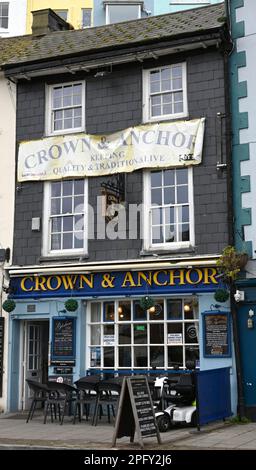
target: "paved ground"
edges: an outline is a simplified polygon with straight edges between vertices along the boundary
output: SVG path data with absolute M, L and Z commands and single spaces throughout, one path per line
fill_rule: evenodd
M 1 415 L 0 420 L 0 449 L 81 449 L 110 450 L 114 429 L 113 424 L 109 424 L 105 421 L 101 420 L 97 426 L 92 426 L 90 421 L 87 422 L 84 420 L 73 425 L 69 418 L 65 417 L 64 423 L 61 427 L 57 421 L 52 423 L 48 420 L 47 424 L 43 424 L 42 415 L 37 415 L 28 423 L 25 422 L 26 414 L 22 415 Z M 146 450 L 154 450 L 158 449 L 169 450 L 219 450 L 256 450 L 256 423 L 242 424 L 234 424 L 219 422 L 202 427 L 200 432 L 193 428 L 188 427 L 184 428 L 176 428 L 165 433 L 161 433 L 162 445 L 158 444 L 156 438 L 149 438 L 143 440 Z M 116 445 L 115 449 L 128 449 L 133 450 L 140 449 L 135 435 L 135 443 L 131 444 L 127 438 L 118 439 Z

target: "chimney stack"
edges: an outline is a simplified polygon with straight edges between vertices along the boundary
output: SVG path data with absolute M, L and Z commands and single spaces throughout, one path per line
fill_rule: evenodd
M 70 30 L 74 29 L 73 26 L 68 23 L 54 12 L 52 9 L 48 8 L 48 9 L 39 10 L 31 12 L 33 16 L 32 31 L 32 36 L 39 36 L 48 34 L 50 32 L 57 31 Z

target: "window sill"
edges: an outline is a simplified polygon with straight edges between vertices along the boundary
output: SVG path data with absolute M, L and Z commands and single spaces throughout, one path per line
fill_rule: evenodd
M 63 262 L 64 261 L 81 261 L 86 260 L 90 257 L 89 256 L 88 254 L 67 255 L 63 254 L 65 255 L 56 255 L 50 256 L 52 255 L 46 256 L 41 256 L 38 260 L 39 263 L 50 262 L 50 261 L 54 262 L 59 261 Z
M 158 116 L 154 118 L 147 118 L 143 120 L 143 124 L 147 124 L 156 123 L 156 124 L 161 122 L 161 123 L 166 121 L 167 122 L 172 122 L 182 120 L 189 120 L 189 116 L 188 113 L 184 113 L 186 114 L 173 115 L 165 116 Z
M 146 249 L 142 249 L 140 252 L 140 256 L 151 256 L 154 254 L 158 255 L 167 254 L 175 254 L 190 253 L 194 253 L 196 252 L 196 248 L 192 246 L 188 246 L 190 247 L 179 247 L 172 249 L 168 247 L 158 248 L 160 247 L 155 248 L 151 247 Z

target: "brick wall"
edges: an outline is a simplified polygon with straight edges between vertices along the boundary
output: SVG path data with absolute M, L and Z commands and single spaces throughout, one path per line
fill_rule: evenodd
M 203 161 L 201 165 L 194 167 L 194 191 L 195 213 L 196 254 L 218 253 L 228 242 L 226 183 L 226 173 L 217 174 L 216 164 L 220 159 L 221 146 L 220 137 L 220 121 L 216 113 L 225 113 L 224 75 L 222 58 L 218 51 L 208 51 L 200 54 L 194 53 L 187 57 L 189 119 L 206 117 L 206 128 L 204 144 Z M 86 132 L 93 134 L 118 131 L 127 127 L 140 124 L 142 120 L 142 65 L 138 64 L 126 66 L 103 78 L 86 77 Z M 14 249 L 14 264 L 31 264 L 38 263 L 41 253 L 41 233 L 31 231 L 31 217 L 42 217 L 43 183 L 23 183 L 16 195 Z M 34 80 L 18 84 L 17 133 L 17 141 L 41 138 L 44 134 L 44 102 L 45 84 Z M 89 240 L 89 261 L 138 258 L 142 247 L 140 240 L 94 240 Z M 142 202 L 142 172 L 138 171 L 126 175 L 126 202 L 136 204 Z M 101 193 L 101 183 L 109 178 L 105 178 L 89 178 L 89 203 L 95 207 L 97 198 Z M 154 62 L 143 65 L 149 67 L 184 60 L 184 57 L 172 57 L 161 62 Z M 74 76 L 58 78 L 58 83 L 64 79 L 70 81 Z M 225 153 L 224 144 L 221 150 Z

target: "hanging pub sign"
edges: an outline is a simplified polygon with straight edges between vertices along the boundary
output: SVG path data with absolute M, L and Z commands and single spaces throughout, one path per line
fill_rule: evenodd
M 178 293 L 190 291 L 194 293 L 203 292 L 214 292 L 219 283 L 217 270 L 213 267 L 203 267 L 201 268 L 191 268 L 165 269 L 142 271 L 120 271 L 79 274 L 37 275 L 32 275 L 21 277 L 15 277 L 11 278 L 10 284 L 13 290 L 13 298 L 31 298 L 32 293 L 33 298 L 40 297 L 55 297 L 68 296 L 76 297 L 84 296 L 133 295 L 145 295 Z
M 229 312 L 217 311 L 211 311 L 207 312 L 203 312 L 203 325 L 204 357 L 212 358 L 231 357 L 231 343 L 230 320 L 230 316 Z
M 132 172 L 139 169 L 152 168 L 165 168 L 201 164 L 205 118 L 186 121 L 166 122 L 143 125 L 128 128 L 122 131 L 112 134 L 99 136 L 80 133 L 74 135 L 70 134 L 61 136 L 48 137 L 40 140 L 21 142 L 19 146 L 18 159 L 18 181 L 58 180 L 66 177 L 71 178 L 109 175 Z

